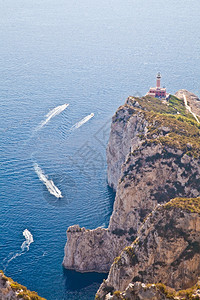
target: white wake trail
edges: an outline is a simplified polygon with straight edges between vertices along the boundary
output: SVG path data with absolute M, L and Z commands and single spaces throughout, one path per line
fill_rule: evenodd
M 40 124 L 36 129 L 36 131 L 40 130 L 43 127 L 54 117 L 58 115 L 63 111 L 70 105 L 68 104 L 64 104 L 56 107 L 52 110 L 46 115 L 46 119 L 40 123 Z
M 89 121 L 93 116 L 94 118 L 94 113 L 92 113 L 88 115 L 81 120 L 71 127 L 71 131 L 72 130 L 76 129 L 80 127 L 85 123 Z
M 56 186 L 53 181 L 53 180 L 48 179 L 48 176 L 44 174 L 44 173 L 37 163 L 34 164 L 34 169 L 39 178 L 43 183 L 46 187 L 50 193 L 51 194 L 57 198 L 61 198 L 63 197 L 61 191 Z
M 23 235 L 25 238 L 25 240 L 21 246 L 22 251 L 26 251 L 25 250 L 29 251 L 30 244 L 34 242 L 33 237 L 31 233 L 28 229 L 26 229 L 23 231 Z
M 5 262 L 6 260 L 6 265 L 4 267 L 4 271 L 5 273 L 7 266 L 8 268 L 8 264 L 17 257 L 18 257 L 24 254 L 28 251 L 29 251 L 30 244 L 34 242 L 33 237 L 33 236 L 29 230 L 27 229 L 26 228 L 23 232 L 23 236 L 25 237 L 25 241 L 22 243 L 21 247 L 21 251 L 14 254 L 12 253 L 10 253 L 8 257 L 4 259 Z M 9 258 L 9 256 L 10 256 L 12 257 Z

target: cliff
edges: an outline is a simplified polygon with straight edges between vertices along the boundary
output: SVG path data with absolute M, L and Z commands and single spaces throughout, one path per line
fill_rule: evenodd
M 3 300 L 17 300 L 21 299 L 28 300 L 46 300 L 43 298 L 39 297 L 37 293 L 29 291 L 27 288 L 15 282 L 10 278 L 5 276 L 1 270 L 0 275 L 0 299 Z
M 99 228 L 94 230 L 87 230 L 76 225 L 69 228 L 67 232 L 67 242 L 65 248 L 65 256 L 63 262 L 64 267 L 81 271 L 90 271 L 107 272 L 115 258 L 125 246 L 129 246 L 134 241 L 145 218 L 158 204 L 165 203 L 175 197 L 198 197 L 200 192 L 200 161 L 199 157 L 200 141 L 200 127 L 195 118 L 187 109 L 183 99 L 179 99 L 174 96 L 170 96 L 169 101 L 165 102 L 148 97 L 137 98 L 129 97 L 124 105 L 119 108 L 113 117 L 111 127 L 111 132 L 107 150 L 108 174 L 108 183 L 117 191 L 113 210 L 108 229 Z
M 158 206 L 146 219 L 144 223 L 139 230 L 137 239 L 129 246 L 124 248 L 120 255 L 116 257 L 112 265 L 107 279 L 102 284 L 97 294 L 97 299 L 105 299 L 106 295 L 115 291 L 125 291 L 128 287 L 130 288 L 129 284 L 133 284 L 138 281 L 146 284 L 148 283 L 152 284 L 161 282 L 169 287 L 180 290 L 189 288 L 196 284 L 200 275 L 200 198 L 176 198 L 165 204 Z

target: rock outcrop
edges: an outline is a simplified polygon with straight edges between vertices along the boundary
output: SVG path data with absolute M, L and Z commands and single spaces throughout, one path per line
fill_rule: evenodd
M 81 271 L 108 271 L 114 259 L 125 246 L 129 246 L 135 239 L 142 223 L 146 216 L 159 204 L 165 203 L 175 197 L 198 197 L 200 193 L 200 131 L 199 126 L 192 114 L 189 113 L 182 100 L 170 95 L 169 101 L 164 103 L 160 100 L 147 97 L 138 98 L 129 97 L 124 105 L 118 109 L 112 120 L 110 137 L 107 151 L 108 171 L 108 183 L 117 191 L 113 210 L 108 229 L 99 228 L 95 230 L 82 229 L 76 226 L 69 227 L 67 234 L 67 241 L 63 263 L 64 267 Z
M 107 229 L 102 228 L 98 228 L 93 230 L 87 230 L 84 228 L 80 228 L 77 224 L 68 228 L 67 233 L 67 241 L 65 248 L 65 252 L 66 254 L 63 261 L 63 265 L 70 269 L 74 269 L 81 272 L 93 271 L 104 272 L 108 272 L 112 261 L 126 245 L 123 238 L 119 236 L 113 234 Z
M 160 205 L 149 215 L 140 229 L 136 240 L 129 246 L 125 248 L 119 256 L 115 258 L 114 262 L 111 267 L 108 277 L 102 284 L 97 294 L 97 298 L 101 299 L 105 299 L 107 294 L 112 294 L 116 291 L 125 291 L 129 285 L 138 281 L 151 284 L 161 282 L 172 288 L 179 290 L 191 287 L 196 284 L 200 275 L 200 198 L 175 198 L 166 204 Z
M 178 98 L 184 100 L 183 95 L 185 95 L 189 106 L 190 106 L 192 111 L 197 115 L 200 116 L 200 99 L 194 94 L 184 89 L 180 90 L 174 95 Z
M 10 278 L 5 276 L 1 270 L 0 275 L 0 299 L 3 300 L 20 300 L 18 299 L 27 300 L 46 300 L 43 298 L 39 297 L 37 293 L 29 291 L 27 288 L 15 282 Z

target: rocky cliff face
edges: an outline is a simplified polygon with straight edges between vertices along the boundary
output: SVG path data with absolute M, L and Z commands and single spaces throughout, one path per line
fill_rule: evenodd
M 127 155 L 135 149 L 137 149 L 141 144 L 141 140 L 138 135 L 141 134 L 146 134 L 148 130 L 147 131 L 148 122 L 144 119 L 144 115 L 136 112 L 135 107 L 139 112 L 141 107 L 137 101 L 135 101 L 134 105 L 129 105 L 129 98 L 125 105 L 120 107 L 115 114 L 112 119 L 111 130 L 110 137 L 107 149 L 107 157 L 108 179 L 108 183 L 115 191 L 117 188 L 118 182 L 121 175 L 121 168 L 125 160 Z
M 140 229 L 138 235 L 137 239 L 133 242 L 131 246 L 125 248 L 119 256 L 115 258 L 111 268 L 107 279 L 102 284 L 97 294 L 97 299 L 105 299 L 106 295 L 115 293 L 113 291 L 123 291 L 128 288 L 129 284 L 139 281 L 152 284 L 161 282 L 175 289 L 185 289 L 195 285 L 200 275 L 200 198 L 176 198 L 165 204 L 157 207 L 148 217 Z
M 107 152 L 108 170 L 108 182 L 117 192 L 113 210 L 108 229 L 99 228 L 95 230 L 88 230 L 77 227 L 69 227 L 67 234 L 68 240 L 65 249 L 65 256 L 63 262 L 64 267 L 81 271 L 108 271 L 114 259 L 125 246 L 129 246 L 134 240 L 141 225 L 146 216 L 158 205 L 166 202 L 175 197 L 197 197 L 200 193 L 200 166 L 199 162 L 200 136 L 200 129 L 193 115 L 189 113 L 181 99 L 171 96 L 168 102 L 164 103 L 159 100 L 146 97 L 141 98 L 129 97 L 124 105 L 118 109 L 112 120 L 111 131 Z
M 126 245 L 123 238 L 119 236 L 113 234 L 107 229 L 102 228 L 98 228 L 93 230 L 87 230 L 84 228 L 80 228 L 77 224 L 68 228 L 67 233 L 67 242 L 65 248 L 65 256 L 63 262 L 64 266 L 70 269 L 74 269 L 81 272 L 92 271 L 104 272 L 108 272 L 112 261 Z
M 4 272 L 0 272 L 0 299 L 3 300 L 17 300 L 21 299 L 28 300 L 46 300 L 43 298 L 39 297 L 37 293 L 35 292 L 28 291 L 27 288 L 15 282 L 10 278 L 6 277 L 3 273 Z
M 122 166 L 122 176 L 120 181 L 118 187 L 113 213 L 111 217 L 109 228 L 111 231 L 124 230 L 124 233 L 137 232 L 147 214 L 151 212 L 157 205 L 168 201 L 176 196 L 193 197 L 197 197 L 200 193 L 200 187 L 196 184 L 199 179 L 200 169 L 199 160 L 192 159 L 181 150 L 174 149 L 170 147 L 161 145 L 152 144 L 141 148 L 128 155 L 126 163 Z M 129 238 L 136 235 L 129 234 Z

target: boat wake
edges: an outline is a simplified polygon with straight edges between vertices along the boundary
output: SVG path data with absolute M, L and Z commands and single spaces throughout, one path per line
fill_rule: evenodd
M 5 272 L 10 262 L 15 259 L 15 258 L 20 256 L 24 254 L 28 251 L 29 251 L 30 244 L 34 242 L 33 237 L 31 233 L 28 229 L 25 229 L 23 232 L 23 236 L 25 237 L 25 241 L 22 243 L 21 247 L 21 251 L 14 254 L 13 252 L 10 253 L 8 257 L 5 258 L 3 262 L 7 262 L 6 263 L 4 266 L 4 272 Z
M 72 130 L 76 129 L 80 127 L 87 122 L 93 117 L 94 117 L 94 113 L 92 113 L 88 115 L 78 122 L 71 127 L 71 131 Z
M 24 253 L 25 250 L 29 251 L 30 244 L 34 242 L 33 237 L 31 233 L 28 229 L 25 229 L 23 232 L 23 236 L 25 237 L 25 241 L 22 243 L 21 248 Z
M 68 104 L 64 104 L 56 107 L 52 110 L 46 115 L 46 119 L 40 123 L 40 124 L 36 129 L 35 131 L 37 131 L 41 129 L 43 127 L 54 117 L 58 115 L 63 111 L 70 105 Z
M 34 163 L 34 169 L 36 173 L 37 174 L 39 179 L 41 180 L 46 187 L 50 194 L 51 194 L 57 198 L 61 198 L 63 197 L 61 192 L 51 179 L 48 179 L 48 176 L 44 174 L 44 173 L 37 163 Z

